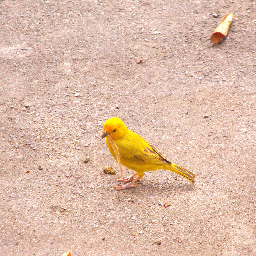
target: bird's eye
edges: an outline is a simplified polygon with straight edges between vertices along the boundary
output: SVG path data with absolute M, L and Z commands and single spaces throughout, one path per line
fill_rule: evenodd
M 116 132 L 116 129 L 114 129 L 113 132 Z

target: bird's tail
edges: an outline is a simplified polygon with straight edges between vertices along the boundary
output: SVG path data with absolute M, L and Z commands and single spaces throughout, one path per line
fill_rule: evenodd
M 182 176 L 187 179 L 191 182 L 194 182 L 195 180 L 195 175 L 191 172 L 175 164 L 171 163 L 169 163 L 169 167 L 168 170 L 169 170 L 176 173 L 181 176 Z

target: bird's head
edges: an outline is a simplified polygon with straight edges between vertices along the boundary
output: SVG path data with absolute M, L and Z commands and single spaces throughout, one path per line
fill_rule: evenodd
M 128 130 L 128 129 L 122 120 L 118 118 L 114 117 L 112 117 L 105 122 L 102 134 L 101 135 L 102 138 L 104 138 L 108 136 L 110 136 L 114 141 L 118 139 L 121 139 L 125 134 Z

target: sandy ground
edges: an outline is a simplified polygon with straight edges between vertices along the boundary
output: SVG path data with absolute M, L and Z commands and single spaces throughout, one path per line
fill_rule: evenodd
M 127 0 L 120 1 L 96 0 L 65 1 L 0 0 L 0 7 L 0 161 L 0 255 L 61 255 L 70 248 L 73 256 L 94 255 L 256 255 L 255 213 L 256 191 L 256 53 L 256 12 L 255 1 L 211 1 L 175 0 L 171 1 Z M 170 160 L 197 174 L 194 186 L 186 180 L 168 171 L 147 172 L 139 188 L 123 191 L 116 191 L 111 187 L 117 184 L 118 175 L 103 174 L 101 167 L 107 165 L 117 166 L 99 135 L 105 121 L 113 115 L 122 118 L 128 127 L 156 146 Z M 228 37 L 221 43 L 214 46 L 208 40 L 214 30 L 228 12 L 233 12 L 234 18 Z M 125 175 L 132 174 L 131 170 L 126 170 Z M 166 209 L 164 203 L 170 203 Z

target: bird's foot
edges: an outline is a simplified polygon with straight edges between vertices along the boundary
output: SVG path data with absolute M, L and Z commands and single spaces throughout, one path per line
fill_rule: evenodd
M 117 181 L 120 182 L 129 182 L 134 180 L 136 175 L 138 174 L 136 173 L 131 176 L 127 178 L 120 177 Z
M 117 190 L 121 190 L 125 189 L 134 188 L 138 186 L 138 184 L 134 184 L 134 183 L 142 178 L 138 177 L 134 179 L 133 180 L 133 181 L 125 185 L 115 186 L 112 187 L 115 188 Z
M 124 178 L 122 177 L 121 177 L 116 181 L 120 182 L 124 182 Z

